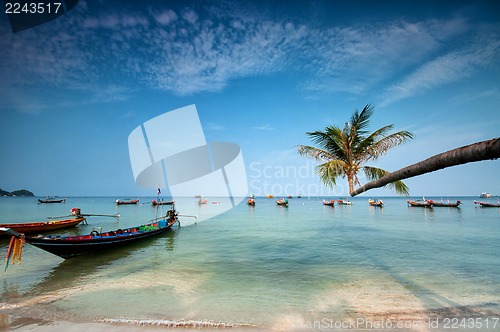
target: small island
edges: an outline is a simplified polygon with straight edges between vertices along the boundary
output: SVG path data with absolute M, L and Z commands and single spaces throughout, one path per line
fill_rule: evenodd
M 0 189 L 0 195 L 3 196 L 35 196 L 32 192 L 25 189 L 17 190 L 10 192 Z

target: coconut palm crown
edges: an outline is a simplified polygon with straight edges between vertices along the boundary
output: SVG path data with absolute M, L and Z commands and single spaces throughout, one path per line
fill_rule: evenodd
M 376 180 L 389 173 L 388 171 L 378 168 L 364 165 L 367 161 L 374 160 L 388 152 L 392 148 L 404 143 L 413 138 L 413 133 L 405 131 L 388 134 L 393 128 L 393 124 L 387 125 L 371 133 L 367 129 L 370 123 L 370 119 L 374 112 L 374 108 L 368 103 L 361 112 L 355 111 L 350 120 L 342 129 L 336 126 L 327 126 L 324 131 L 307 132 L 306 133 L 317 146 L 298 145 L 298 155 L 314 158 L 321 163 L 315 168 L 325 186 L 333 187 L 339 177 L 347 178 L 349 187 L 349 193 L 354 192 L 354 185 L 360 185 L 357 175 L 361 169 L 370 181 Z M 387 184 L 399 194 L 408 195 L 408 187 L 400 180 Z

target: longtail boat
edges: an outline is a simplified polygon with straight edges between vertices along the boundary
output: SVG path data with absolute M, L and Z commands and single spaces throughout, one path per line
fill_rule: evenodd
M 338 199 L 337 201 L 338 205 L 352 205 L 352 202 L 347 200 L 346 198 L 346 200 Z
M 427 207 L 432 208 L 433 206 L 432 201 L 430 201 L 423 199 L 424 200 L 419 200 L 415 201 L 407 200 L 408 206 L 417 207 Z
M 429 200 L 429 201 L 433 207 L 459 207 L 461 203 L 460 199 L 453 203 L 454 202 L 446 202 Z
M 6 224 L 0 224 L 0 227 L 4 228 L 8 228 L 20 233 L 30 234 L 31 233 L 42 233 L 65 228 L 74 227 L 87 219 L 81 216 L 78 216 L 72 219 L 54 220 L 39 222 L 18 223 Z M 0 232 L 0 236 L 9 235 L 4 232 Z
M 255 206 L 255 199 L 251 198 L 247 201 L 247 204 L 250 206 Z
M 336 200 L 332 200 L 328 201 L 324 199 L 323 200 L 323 204 L 325 205 L 334 207 L 335 201 Z
M 474 203 L 481 206 L 482 207 L 500 207 L 500 203 L 496 202 L 498 203 L 493 203 L 483 202 L 475 201 L 474 199 Z
M 66 201 L 66 198 L 59 199 L 56 197 L 46 197 L 46 199 L 38 199 L 38 202 L 39 204 L 44 203 L 61 203 Z
M 139 198 L 131 200 L 121 200 L 117 199 L 116 202 L 117 205 L 125 205 L 138 204 L 139 202 Z
M 172 205 L 176 202 L 174 201 L 166 201 L 158 200 L 158 201 L 153 199 L 151 202 L 151 204 L 155 206 L 162 205 Z
M 201 199 L 201 197 L 198 201 L 199 206 L 200 205 L 209 203 L 208 202 L 208 199 Z
M 384 206 L 384 202 L 381 200 L 377 199 L 375 200 L 369 199 L 368 201 L 370 206 L 381 207 L 383 207 Z
M 95 253 L 126 245 L 133 242 L 158 235 L 167 231 L 177 222 L 178 213 L 173 208 L 167 212 L 165 217 L 155 219 L 150 221 L 150 223 L 134 227 L 123 229 L 118 229 L 114 231 L 100 232 L 93 230 L 89 235 L 67 236 L 58 236 L 50 235 L 44 236 L 30 237 L 7 228 L 0 229 L 17 238 L 22 239 L 26 242 L 41 249 L 65 259 L 71 258 L 91 253 Z
M 281 206 L 285 206 L 288 207 L 288 200 L 286 200 L 283 198 L 276 200 L 277 205 Z

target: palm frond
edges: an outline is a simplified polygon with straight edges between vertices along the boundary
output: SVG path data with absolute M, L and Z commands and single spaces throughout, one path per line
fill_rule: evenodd
M 366 176 L 370 181 L 374 181 L 390 173 L 390 172 L 387 171 L 379 168 L 369 166 L 365 166 L 364 165 L 363 170 Z M 403 181 L 399 180 L 385 185 L 395 191 L 397 194 L 408 196 L 409 194 L 409 188 L 405 185 Z
M 339 160 L 332 160 L 316 166 L 316 172 L 318 173 L 323 184 L 329 187 L 333 187 L 336 183 L 336 179 L 339 177 L 345 177 L 345 169 L 346 165 L 343 161 Z
M 297 147 L 299 155 L 316 159 L 318 161 L 323 161 L 332 159 L 333 157 L 329 152 L 315 147 L 303 145 L 298 145 Z
M 371 147 L 367 151 L 370 158 L 368 159 L 376 159 L 380 156 L 385 154 L 392 148 L 402 144 L 414 137 L 413 133 L 406 131 L 399 131 L 401 132 L 394 133 L 384 137 L 377 141 L 373 143 Z

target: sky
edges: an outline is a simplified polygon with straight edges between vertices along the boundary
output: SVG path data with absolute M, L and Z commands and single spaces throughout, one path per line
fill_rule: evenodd
M 454 148 L 500 136 L 500 4 L 496 1 L 217 1 L 145 1 L 130 3 L 119 1 L 81 1 L 65 15 L 27 30 L 13 33 L 6 15 L 0 14 L 0 188 L 9 191 L 26 188 L 38 195 L 135 197 L 156 194 L 156 190 L 141 188 L 134 180 L 128 149 L 128 137 L 135 128 L 158 115 L 192 104 L 196 105 L 207 142 L 231 142 L 240 146 L 246 169 L 249 192 L 259 195 L 317 195 L 346 196 L 347 180 L 339 179 L 335 188 L 325 188 L 315 173 L 315 161 L 298 156 L 296 145 L 312 144 L 305 132 L 322 130 L 329 125 L 343 126 L 355 111 L 371 103 L 375 108 L 370 130 L 394 123 L 395 130 L 408 130 L 416 135 L 413 140 L 392 150 L 369 165 L 393 171 Z M 500 196 L 500 160 L 466 164 L 405 180 L 412 196 L 437 196 L 478 195 L 484 191 Z M 393 195 L 393 191 L 383 188 L 363 193 L 367 197 Z

